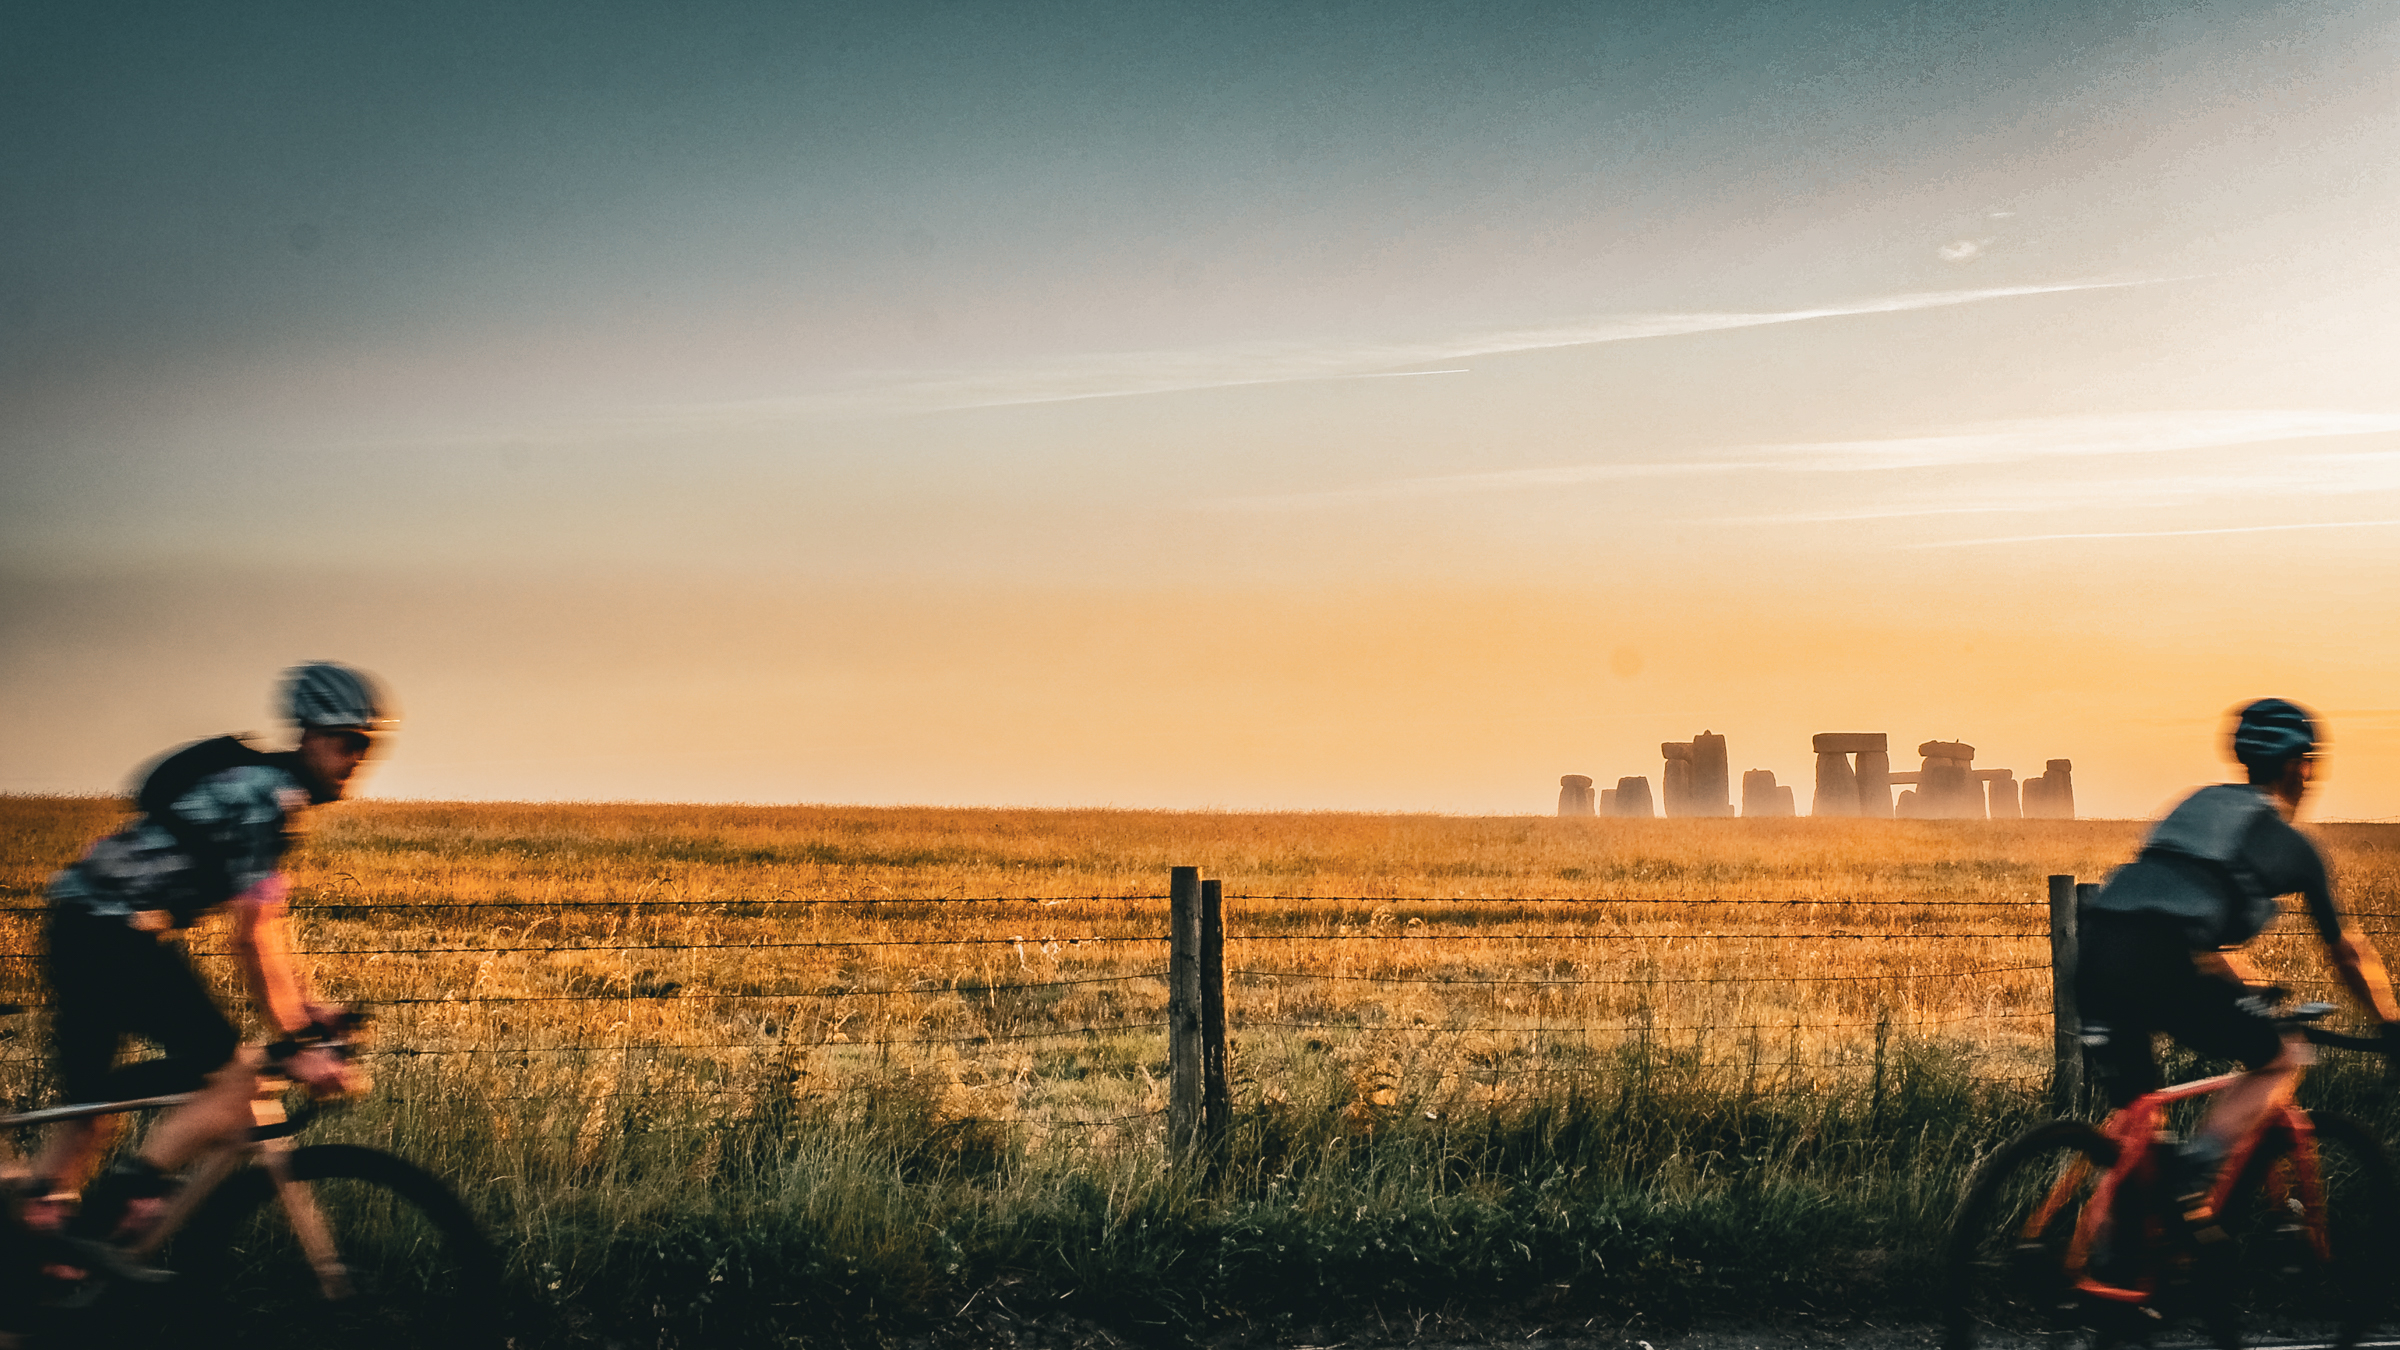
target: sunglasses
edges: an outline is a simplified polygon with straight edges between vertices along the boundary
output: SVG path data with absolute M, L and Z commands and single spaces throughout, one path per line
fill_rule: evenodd
M 357 730 L 342 730 L 337 733 L 338 743 L 346 753 L 362 757 L 368 753 L 374 744 L 373 739 L 368 733 Z

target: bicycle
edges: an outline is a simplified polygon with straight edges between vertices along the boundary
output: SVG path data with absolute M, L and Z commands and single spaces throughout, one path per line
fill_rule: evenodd
M 26 1239 L 46 1271 L 34 1281 L 41 1305 L 30 1344 L 84 1344 L 134 1337 L 141 1328 L 167 1326 L 183 1344 L 209 1328 L 253 1346 L 266 1328 L 286 1328 L 297 1345 L 359 1347 L 500 1346 L 497 1255 L 462 1202 L 445 1184 L 414 1164 L 378 1149 L 346 1144 L 295 1145 L 294 1136 L 326 1108 L 314 1101 L 287 1113 L 283 1096 L 294 1084 L 271 1069 L 262 1069 L 249 1138 L 219 1146 L 192 1163 L 145 1232 L 122 1242 L 39 1234 Z M 2 1128 L 170 1108 L 189 1100 L 190 1093 L 55 1107 L 0 1118 Z M 347 1057 L 354 1049 L 348 1028 L 333 1048 Z
M 2041 1337 L 2057 1342 L 2087 1331 L 2096 1345 L 2141 1338 L 2170 1317 L 2196 1314 L 2216 1344 L 2235 1350 L 2248 1322 L 2268 1321 L 2316 1332 L 2330 1319 L 2336 1345 L 2353 1346 L 2384 1317 L 2391 1301 L 2400 1207 L 2391 1165 L 2371 1132 L 2343 1116 L 2301 1109 L 2287 1094 L 2225 1159 L 2209 1197 L 2216 1223 L 2195 1233 L 2160 1207 L 2161 1160 L 2175 1139 L 2165 1126 L 2169 1107 L 2220 1091 L 2238 1076 L 2224 1075 L 2171 1086 L 2136 1099 L 2097 1127 L 2071 1118 L 2044 1123 L 2016 1140 L 1980 1169 L 1955 1220 L 1946 1258 L 1944 1339 L 1949 1350 Z M 2276 1020 L 2316 1045 L 2385 1052 L 2384 1043 L 2310 1026 L 2334 1010 L 2322 1003 L 2295 1007 Z

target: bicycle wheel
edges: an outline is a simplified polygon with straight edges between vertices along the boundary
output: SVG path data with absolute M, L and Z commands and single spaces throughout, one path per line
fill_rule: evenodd
M 2290 1135 L 2271 1134 L 2246 1166 L 2219 1220 L 2229 1239 L 2223 1259 L 2211 1259 L 2209 1313 L 2213 1338 L 2228 1348 L 2259 1337 L 2328 1339 L 2345 1348 L 2365 1337 L 2390 1315 L 2393 1283 L 2400 1278 L 2400 1242 L 2394 1239 L 2400 1216 L 2391 1165 L 2373 1135 L 2353 1120 L 2327 1113 L 2312 1113 L 2326 1218 L 2329 1260 L 2319 1255 L 2307 1230 Z
M 2117 1159 L 2118 1147 L 2089 1124 L 2062 1119 L 2037 1127 L 1998 1153 L 1979 1172 L 1956 1217 L 1945 1258 L 1944 1329 L 1947 1350 L 1969 1350 L 1978 1343 L 2012 1343 L 2071 1334 L 2083 1328 L 2081 1304 L 2065 1274 L 2064 1257 L 2078 1217 L 2100 1175 Z M 2062 1179 L 2080 1165 L 2082 1176 L 2035 1232 L 2027 1231 Z
M 375 1350 L 438 1346 L 499 1347 L 506 1337 L 497 1320 L 498 1258 L 461 1202 L 443 1183 L 411 1163 L 371 1148 L 337 1144 L 302 1147 L 289 1155 L 294 1178 L 306 1184 L 349 1271 L 350 1294 L 328 1299 L 263 1169 L 237 1172 L 209 1201 L 169 1254 L 187 1295 L 209 1307 L 208 1325 L 235 1332 L 244 1346 L 338 1346 Z

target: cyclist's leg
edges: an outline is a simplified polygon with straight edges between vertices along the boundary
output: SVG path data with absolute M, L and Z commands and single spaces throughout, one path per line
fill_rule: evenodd
M 2159 942 L 2145 919 L 2104 913 L 2085 916 L 2083 949 L 2078 955 L 2077 994 L 2085 1056 L 2112 1113 L 2163 1084 L 2154 1049 L 2155 1007 L 2160 997 Z M 2120 1185 L 2110 1210 L 2098 1217 L 2090 1272 L 2105 1283 L 2122 1286 L 2133 1284 L 2143 1258 L 2141 1216 L 2153 1199 L 2147 1187 Z M 2179 936 L 2164 942 L 2168 959 L 2185 960 Z
M 117 969 L 131 943 L 151 941 L 123 925 L 77 913 L 54 910 L 47 925 L 46 966 L 52 992 L 52 1050 L 54 1071 L 69 1102 L 108 1100 L 111 1068 L 120 1039 L 131 1029 L 130 1006 L 118 993 Z M 34 1168 L 34 1176 L 47 1180 L 65 1194 L 79 1191 L 122 1123 L 116 1117 L 97 1117 L 54 1124 Z M 44 1228 L 54 1226 L 57 1215 L 45 1207 L 29 1213 L 29 1220 Z
M 2234 1083 L 2212 1095 L 2210 1105 L 2181 1152 L 2179 1199 L 2205 1195 L 2225 1158 L 2262 1123 L 2270 1111 L 2289 1095 L 2304 1066 L 2305 1041 L 2276 1027 L 2267 998 L 2232 982 L 2202 972 L 2196 964 L 2168 1004 L 2164 1027 L 2181 1043 L 2202 1054 L 2237 1061 L 2246 1069 Z
M 136 1155 L 119 1161 L 92 1191 L 86 1215 L 120 1234 L 142 1231 L 155 1221 L 172 1186 L 171 1177 L 211 1147 L 244 1139 L 254 1120 L 248 1107 L 256 1088 L 256 1052 L 242 1049 L 237 1034 L 186 962 L 171 956 L 152 973 L 157 980 L 143 1001 L 141 1029 L 162 1046 L 166 1056 L 120 1070 L 116 1081 L 138 1083 L 137 1096 L 191 1091 L 192 1099 L 161 1114 L 148 1131 Z
M 2236 1053 L 2232 1057 L 2244 1060 L 2247 1069 L 2233 1084 L 2213 1095 L 2210 1107 L 2196 1127 L 2189 1156 L 2214 1162 L 2222 1160 L 2265 1119 L 2269 1112 L 2288 1097 L 2305 1064 L 2305 1039 L 2295 1035 L 2275 1038 L 2273 1053 L 2262 1063 L 2252 1063 L 2252 1054 Z
M 212 1147 L 246 1138 L 255 1121 L 250 1108 L 258 1086 L 259 1053 L 236 1046 L 230 1057 L 202 1079 L 192 1100 L 163 1115 L 147 1136 L 139 1153 L 142 1160 L 162 1172 L 176 1172 Z
M 166 1188 L 166 1178 L 213 1142 L 248 1128 L 247 1099 L 255 1083 L 252 1067 L 240 1057 L 239 1036 L 181 952 L 149 934 L 107 921 L 76 920 L 59 926 L 74 930 L 55 985 L 64 1013 L 71 1002 L 76 1012 L 60 1036 L 61 1071 L 71 1094 L 85 1100 L 114 1100 L 197 1091 L 196 1099 L 163 1115 L 149 1132 L 137 1157 L 122 1160 L 90 1191 L 80 1226 L 97 1236 L 109 1236 L 122 1216 L 138 1224 Z M 117 1042 L 127 1032 L 139 1032 L 159 1043 L 167 1054 L 113 1071 L 107 1068 Z M 102 1141 L 96 1135 L 80 1141 L 87 1150 Z
M 2156 1006 L 2161 1000 L 2160 944 L 2147 917 L 2098 913 L 2086 915 L 2077 972 L 2077 998 L 2086 1056 L 2113 1112 L 2163 1083 L 2151 1040 L 2158 1025 Z M 2179 939 L 2165 943 L 2167 959 L 2185 961 Z
M 255 1057 L 243 1054 L 239 1034 L 191 965 L 175 947 L 151 939 L 130 954 L 119 976 L 140 986 L 138 992 L 127 990 L 130 1026 L 158 1043 L 165 1055 L 116 1072 L 118 1087 L 142 1095 L 193 1092 L 195 1099 L 163 1114 L 149 1129 L 139 1153 L 142 1159 L 163 1172 L 177 1171 L 209 1146 L 223 1139 L 243 1137 L 252 1122 L 247 1106 L 255 1086 Z

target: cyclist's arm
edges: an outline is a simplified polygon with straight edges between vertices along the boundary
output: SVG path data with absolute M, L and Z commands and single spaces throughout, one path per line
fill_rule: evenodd
M 319 1023 L 332 1021 L 335 1012 L 311 1000 L 290 947 L 285 913 L 283 877 L 279 872 L 237 897 L 232 907 L 234 929 L 232 948 L 259 1009 L 284 1038 L 295 1038 Z M 343 1060 L 320 1046 L 306 1046 L 280 1061 L 281 1070 L 322 1098 L 354 1092 L 364 1085 Z
M 317 1020 L 317 1010 L 307 995 L 291 951 L 285 915 L 285 878 L 277 872 L 235 898 L 230 907 L 233 921 L 232 949 L 257 1007 L 273 1028 L 286 1038 L 305 1031 Z
M 2346 990 L 2386 1025 L 2400 1023 L 2400 1000 L 2396 1000 L 2389 974 L 2375 946 L 2340 914 L 2333 901 L 2330 880 L 2320 857 L 2300 891 L 2311 919 Z
M 2400 1000 L 2396 1000 L 2390 977 L 2378 951 L 2363 933 L 2345 924 L 2338 936 L 2328 940 L 2329 955 L 2346 988 L 2381 1021 L 2387 1024 L 2400 1023 Z

